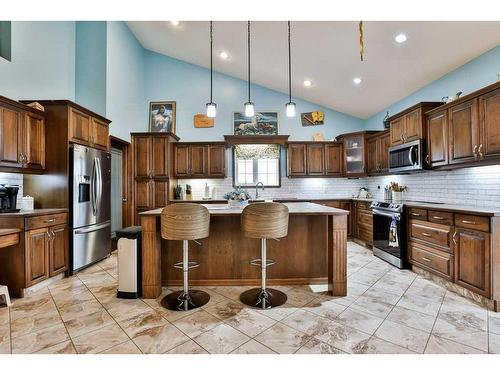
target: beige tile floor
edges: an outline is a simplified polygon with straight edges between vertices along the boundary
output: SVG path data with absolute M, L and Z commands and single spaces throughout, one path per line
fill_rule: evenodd
M 26 298 L 15 300 L 10 308 L 0 306 L 0 353 L 104 353 L 108 354 L 129 353 L 233 353 L 237 354 L 270 353 L 500 353 L 500 314 L 489 311 L 409 271 L 398 270 L 375 258 L 370 251 L 350 242 L 348 248 L 348 296 L 340 298 L 325 295 L 323 286 L 278 287 L 289 295 L 287 304 L 279 308 L 263 311 L 248 308 L 238 301 L 238 295 L 248 287 L 203 287 L 211 296 L 210 302 L 200 310 L 185 312 L 174 312 L 163 309 L 158 301 L 173 289 L 164 289 L 161 297 L 155 300 L 121 300 L 116 298 L 117 259 L 115 255 L 70 278 L 64 279 Z

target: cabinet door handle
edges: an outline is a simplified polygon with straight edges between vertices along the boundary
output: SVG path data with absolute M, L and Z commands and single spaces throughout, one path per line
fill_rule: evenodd
M 426 155 L 425 160 L 428 165 L 430 165 L 430 155 Z
M 473 154 L 476 159 L 478 157 L 477 150 L 478 146 L 476 145 L 474 145 L 473 150 Z
M 480 144 L 478 150 L 478 154 L 480 159 L 484 158 L 483 157 L 483 153 L 482 151 L 483 147 L 483 144 Z
M 432 237 L 432 235 L 428 233 L 424 232 L 422 232 L 422 235 L 426 237 Z
M 452 238 L 454 244 L 456 245 L 458 244 L 457 241 L 457 231 L 455 231 Z
M 464 224 L 469 224 L 474 225 L 477 223 L 474 221 L 462 220 L 463 225 Z
M 426 257 L 424 257 L 421 259 L 427 262 L 432 262 L 432 260 Z

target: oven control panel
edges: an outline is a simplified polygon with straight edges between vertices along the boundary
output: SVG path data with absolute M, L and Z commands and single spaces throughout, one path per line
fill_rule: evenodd
M 371 208 L 376 208 L 389 211 L 396 212 L 402 212 L 403 208 L 403 204 L 383 201 L 373 201 L 371 205 Z

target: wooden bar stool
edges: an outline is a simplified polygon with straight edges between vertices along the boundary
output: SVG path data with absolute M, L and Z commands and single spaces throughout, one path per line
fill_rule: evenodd
M 183 260 L 174 265 L 175 268 L 182 269 L 183 273 L 183 290 L 171 293 L 163 298 L 161 302 L 162 306 L 171 310 L 176 310 L 187 311 L 204 305 L 209 301 L 210 297 L 206 292 L 198 290 L 189 290 L 188 273 L 189 269 L 200 266 L 198 262 L 189 261 L 188 252 L 188 241 L 209 237 L 210 214 L 207 208 L 199 204 L 189 203 L 180 203 L 167 206 L 162 210 L 161 217 L 161 235 L 163 239 L 170 240 L 183 240 Z
M 278 239 L 287 236 L 288 228 L 289 214 L 288 207 L 280 203 L 271 203 L 265 202 L 250 204 L 244 208 L 241 218 L 241 223 L 243 232 L 246 237 L 261 239 L 261 257 L 253 260 L 249 264 L 261 266 L 261 287 L 248 290 L 244 292 L 240 295 L 240 300 L 245 304 L 249 306 L 265 309 L 279 306 L 285 303 L 287 299 L 287 295 L 276 289 L 267 288 L 266 283 L 266 275 L 267 267 L 272 265 L 276 262 L 267 259 L 267 239 Z

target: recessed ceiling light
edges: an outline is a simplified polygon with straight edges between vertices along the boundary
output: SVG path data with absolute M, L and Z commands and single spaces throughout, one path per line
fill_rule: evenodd
M 394 39 L 395 39 L 396 42 L 402 44 L 400 43 L 404 43 L 407 39 L 407 36 L 403 33 L 399 33 L 401 34 L 396 35 Z
M 359 85 L 362 81 L 362 79 L 358 77 L 356 77 L 353 79 L 353 83 L 357 85 Z
M 224 60 L 228 59 L 229 56 L 227 52 L 223 51 L 222 50 L 219 54 L 220 58 Z
M 175 20 L 171 21 L 170 21 L 173 26 L 179 26 L 180 22 Z
M 310 87 L 312 84 L 313 83 L 309 80 L 304 80 L 303 84 L 305 85 L 303 86 Z

